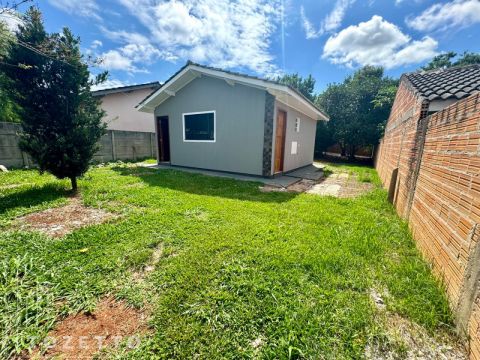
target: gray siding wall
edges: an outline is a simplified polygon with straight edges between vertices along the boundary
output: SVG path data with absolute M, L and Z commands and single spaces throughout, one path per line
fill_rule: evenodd
M 314 150 L 316 130 L 316 120 L 312 119 L 290 107 L 277 101 L 275 103 L 275 120 L 277 119 L 277 110 L 284 110 L 287 114 L 286 134 L 285 143 L 284 168 L 284 172 L 312 164 L 314 157 Z M 295 130 L 295 121 L 297 117 L 300 118 L 300 130 L 297 134 Z M 297 155 L 291 154 L 292 144 L 295 140 L 297 143 Z M 276 130 L 276 120 L 275 124 L 274 135 Z M 275 148 L 273 151 L 273 157 L 275 153 Z M 273 160 L 272 162 L 272 172 L 273 170 Z M 274 142 L 274 149 L 275 147 L 275 140 Z
M 169 116 L 171 165 L 173 165 L 258 175 L 262 175 L 265 99 L 265 91 L 238 84 L 231 86 L 223 80 L 210 77 L 203 76 L 194 80 L 155 109 L 155 116 Z M 208 111 L 216 110 L 216 142 L 212 143 L 200 142 L 183 142 L 183 113 Z

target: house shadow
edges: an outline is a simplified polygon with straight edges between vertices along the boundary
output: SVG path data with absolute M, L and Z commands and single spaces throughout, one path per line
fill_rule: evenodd
M 260 202 L 281 203 L 290 201 L 298 195 L 298 193 L 290 192 L 262 192 L 259 188 L 265 184 L 259 182 L 239 180 L 225 177 L 220 177 L 201 174 L 172 169 L 155 169 L 143 167 L 132 167 L 116 166 L 111 169 L 123 176 L 133 176 L 137 177 L 150 186 L 160 187 L 192 194 L 227 198 L 248 201 Z
M 39 205 L 42 203 L 52 201 L 62 197 L 66 197 L 70 195 L 70 192 L 57 184 L 47 184 L 40 187 L 35 187 L 22 191 L 17 191 L 6 195 L 0 198 L 0 215 L 5 213 L 9 210 L 19 207 L 25 208 L 32 207 Z

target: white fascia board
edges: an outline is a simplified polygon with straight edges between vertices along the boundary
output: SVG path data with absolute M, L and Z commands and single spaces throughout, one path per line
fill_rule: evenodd
M 190 66 L 188 66 L 173 78 L 171 79 L 155 92 L 152 94 L 140 104 L 138 105 L 138 109 L 139 111 L 148 112 L 153 112 L 148 104 L 155 98 L 163 92 L 165 92 L 171 84 L 178 80 L 181 77 L 188 71 L 190 70 Z
M 257 79 L 249 78 L 239 75 L 227 73 L 219 70 L 207 69 L 191 65 L 195 70 L 212 76 L 230 80 L 236 82 L 256 87 L 267 90 L 270 89 L 278 91 L 284 92 L 300 101 L 310 108 L 310 110 L 316 113 L 318 117 L 324 120 L 328 121 L 329 119 L 321 112 L 297 93 L 291 89 L 287 86 L 266 81 L 261 79 Z

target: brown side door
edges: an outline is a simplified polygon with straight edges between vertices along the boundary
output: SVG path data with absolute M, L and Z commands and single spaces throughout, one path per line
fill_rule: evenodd
M 284 157 L 285 145 L 286 123 L 286 112 L 278 110 L 277 114 L 277 118 L 275 138 L 275 146 L 274 169 L 274 173 L 282 172 L 283 170 Z
M 157 117 L 157 133 L 158 149 L 159 153 L 158 156 L 159 161 L 164 162 L 170 162 L 170 156 L 169 133 L 169 121 L 168 116 Z

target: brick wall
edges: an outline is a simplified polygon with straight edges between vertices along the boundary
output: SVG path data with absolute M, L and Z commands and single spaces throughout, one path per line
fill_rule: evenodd
M 472 359 L 480 359 L 480 301 L 478 289 L 480 278 L 480 221 L 480 93 L 470 96 L 429 117 L 425 117 L 426 104 L 408 89 L 408 84 L 402 82 L 377 155 L 376 167 L 384 185 L 389 188 L 393 169 L 398 168 L 398 177 L 394 187 L 395 195 L 393 200 L 399 215 L 406 219 L 419 248 L 425 257 L 433 266 L 433 271 L 444 283 L 451 306 L 456 315 L 458 329 L 470 337 L 470 351 Z
M 409 198 L 409 194 L 413 185 L 411 181 L 417 162 L 417 152 L 419 144 L 418 134 L 420 136 L 422 123 L 419 121 L 422 115 L 423 107 L 423 100 L 414 94 L 409 85 L 402 81 L 399 87 L 391 113 L 385 129 L 385 134 L 380 144 L 377 155 L 376 164 L 376 168 L 385 187 L 390 188 L 391 184 L 393 169 L 398 168 L 397 184 L 394 195 L 394 201 L 397 211 L 401 216 L 405 217 L 408 206 Z

